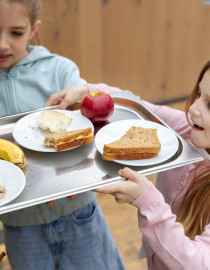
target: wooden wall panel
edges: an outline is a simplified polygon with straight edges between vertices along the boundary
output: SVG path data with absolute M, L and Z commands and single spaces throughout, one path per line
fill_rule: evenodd
M 41 16 L 42 24 L 40 31 L 41 43 L 45 46 L 51 51 L 62 55 L 72 59 L 77 62 L 80 62 L 81 53 L 80 42 L 80 27 L 81 29 L 79 14 L 80 16 L 79 6 L 77 0 L 72 1 L 44 0 L 42 10 Z
M 89 82 L 103 82 L 120 87 L 124 89 L 129 89 L 143 98 L 155 102 L 165 101 L 183 97 L 188 95 L 193 87 L 202 67 L 210 58 L 210 6 L 204 5 L 203 1 L 191 0 L 178 0 L 174 1 L 162 0 L 64 0 L 44 0 L 43 5 L 41 39 L 43 44 L 52 51 L 68 57 L 77 63 L 80 69 L 82 77 Z

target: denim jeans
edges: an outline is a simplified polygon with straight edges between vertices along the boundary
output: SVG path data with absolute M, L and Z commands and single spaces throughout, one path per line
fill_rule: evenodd
M 88 270 L 120 270 L 125 269 L 118 252 L 109 229 L 97 201 L 94 201 L 85 207 L 67 216 L 61 218 L 48 224 L 36 225 L 32 226 L 14 227 L 4 225 L 5 241 L 8 257 L 13 270 Z

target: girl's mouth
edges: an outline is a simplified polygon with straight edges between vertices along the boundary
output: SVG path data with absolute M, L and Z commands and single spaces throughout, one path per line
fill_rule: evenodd
M 0 55 L 0 62 L 5 62 L 9 59 L 11 55 Z
M 190 116 L 190 120 L 191 124 L 193 130 L 198 131 L 203 131 L 204 129 L 204 128 L 200 126 L 194 121 L 193 120 Z
M 193 128 L 197 130 L 204 130 L 204 128 L 199 126 L 200 125 L 198 125 L 194 123 L 193 124 Z

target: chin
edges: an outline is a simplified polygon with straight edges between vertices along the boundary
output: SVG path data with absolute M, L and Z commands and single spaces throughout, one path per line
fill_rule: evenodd
M 202 148 L 207 150 L 210 151 L 210 143 L 205 143 L 205 139 L 201 138 L 196 137 L 198 136 L 193 136 L 191 133 L 191 141 L 194 146 L 198 148 Z
M 197 139 L 197 136 L 193 136 L 193 134 L 191 134 L 191 141 L 194 146 L 198 148 L 203 148 L 203 147 L 200 142 L 201 141 L 198 137 Z

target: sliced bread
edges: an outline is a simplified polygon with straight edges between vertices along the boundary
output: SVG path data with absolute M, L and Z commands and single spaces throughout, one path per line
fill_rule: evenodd
M 105 144 L 103 150 L 103 154 L 102 158 L 108 160 L 106 159 L 113 160 L 117 159 L 120 160 L 133 160 L 151 158 L 157 156 L 161 148 L 161 145 L 158 138 L 156 129 L 137 127 L 132 126 L 120 139 L 108 144 Z

